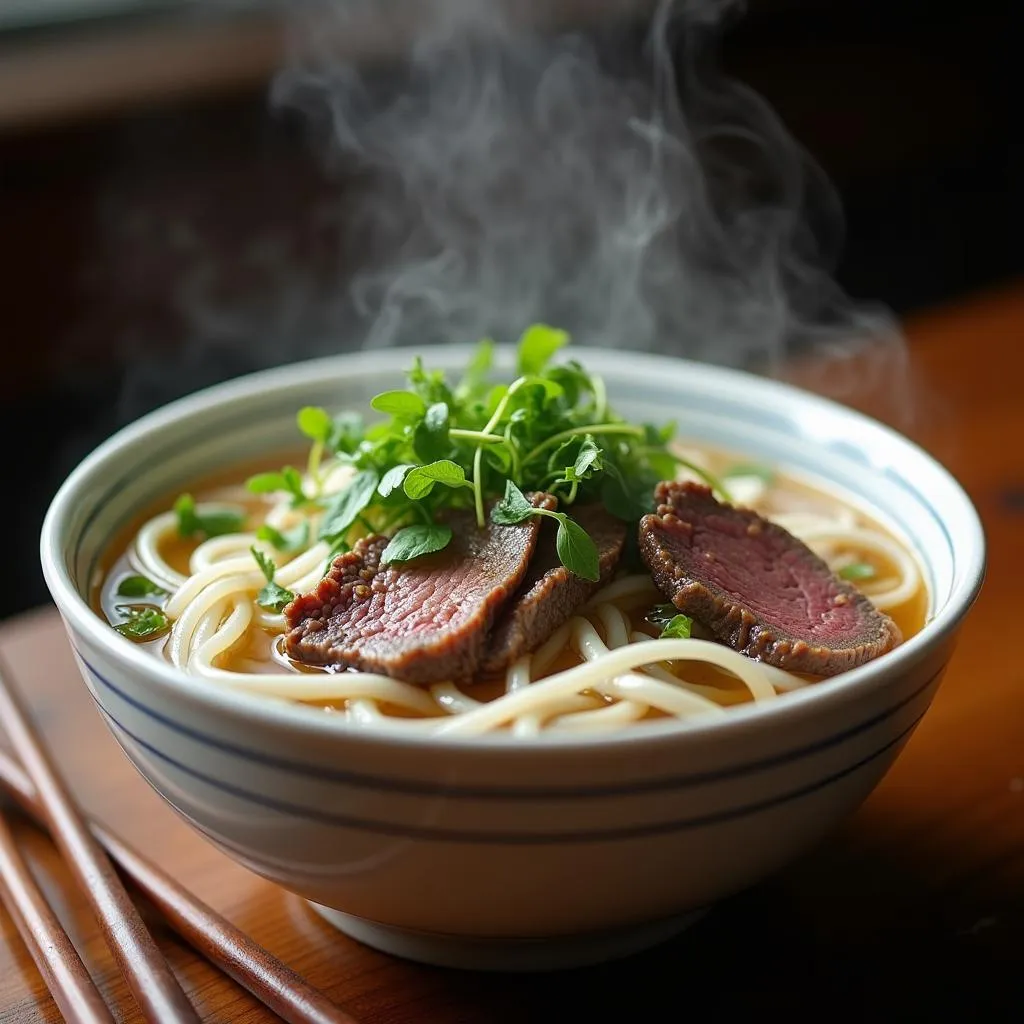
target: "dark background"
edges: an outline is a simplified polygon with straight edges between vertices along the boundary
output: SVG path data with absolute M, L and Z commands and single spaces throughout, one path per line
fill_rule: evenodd
M 261 344 L 263 336 L 288 334 L 290 322 L 301 326 L 302 289 L 283 304 L 281 267 L 314 266 L 326 236 L 310 215 L 316 199 L 333 186 L 293 121 L 268 113 L 265 74 L 227 86 L 0 126 L 0 297 L 3 367 L 0 377 L 0 427 L 7 442 L 3 535 L 14 541 L 0 594 L 0 617 L 47 600 L 36 559 L 36 536 L 47 501 L 72 465 L 112 430 L 148 409 L 204 384 L 303 353 L 301 338 L 290 351 Z M 726 68 L 764 95 L 837 184 L 847 211 L 847 240 L 837 279 L 853 295 L 883 300 L 902 316 L 1011 279 L 1021 271 L 1022 181 L 1021 120 L 1011 100 L 1018 56 L 1011 48 L 1021 21 L 1008 4 L 955 5 L 944 15 L 932 4 L 912 2 L 757 3 L 723 41 Z M 196 295 L 225 322 L 203 323 L 204 348 L 194 346 Z M 157 369 L 127 382 L 126 368 L 139 355 Z M 21 32 L 17 43 L 34 46 L 51 29 Z

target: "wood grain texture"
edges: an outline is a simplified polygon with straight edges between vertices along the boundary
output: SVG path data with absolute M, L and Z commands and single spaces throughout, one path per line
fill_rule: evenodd
M 9 828 L 4 814 L 0 812 L 0 899 L 23 939 L 26 951 L 31 955 L 52 997 L 68 1024 L 113 1024 L 113 1019 L 66 932 L 36 884 Z
M 793 373 L 893 421 L 945 462 L 964 484 L 981 511 L 991 548 L 988 579 L 936 701 L 886 779 L 847 824 L 805 858 L 766 882 L 720 905 L 688 934 L 613 967 L 543 975 L 477 975 L 416 966 L 366 949 L 333 931 L 296 899 L 234 864 L 181 823 L 130 767 L 89 702 L 53 611 L 44 609 L 0 628 L 0 646 L 82 802 L 92 812 L 365 1024 L 562 1021 L 568 999 L 580 1019 L 668 1019 L 664 1006 L 691 1007 L 694 997 L 720 1018 L 773 1011 L 791 1021 L 1024 1020 L 1024 666 L 1015 650 L 1024 564 L 1024 352 L 1024 286 L 1015 286 L 909 323 L 911 377 L 919 398 L 910 417 L 889 401 L 871 367 L 858 376 L 865 388 L 850 392 L 850 374 L 802 368 Z M 17 825 L 18 842 L 105 995 L 130 1023 L 140 1019 L 83 903 L 49 844 L 29 825 Z M 204 1020 L 244 1024 L 274 1018 L 250 996 L 159 930 L 161 946 Z M 0 1022 L 55 1022 L 60 1018 L 8 918 L 0 914 Z
M 158 1024 L 193 1024 L 197 1017 L 105 853 L 92 836 L 26 709 L 0 658 L 0 720 L 6 737 L 37 791 L 50 833 L 81 891 L 86 895 L 97 921 L 146 1020 Z

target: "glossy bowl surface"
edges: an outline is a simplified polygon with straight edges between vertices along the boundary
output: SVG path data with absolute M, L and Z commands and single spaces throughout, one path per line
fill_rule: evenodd
M 396 350 L 313 361 L 250 376 L 205 390 L 146 416 L 109 439 L 72 473 L 50 506 L 40 542 L 43 568 L 89 690 L 126 754 L 155 789 L 203 834 L 243 864 L 306 898 L 350 935 L 388 951 L 433 963 L 507 969 L 569 966 L 627 953 L 670 935 L 715 901 L 765 877 L 799 855 L 853 810 L 878 783 L 928 708 L 982 579 L 986 548 L 977 513 L 955 479 L 922 449 L 871 419 L 801 391 L 746 374 L 649 355 L 578 349 L 572 355 L 605 378 L 612 403 L 631 420 L 679 423 L 679 434 L 808 476 L 871 512 L 907 543 L 923 567 L 932 602 L 927 627 L 893 653 L 834 680 L 787 695 L 769 707 L 737 707 L 724 720 L 652 727 L 598 740 L 574 736 L 525 741 L 504 735 L 438 740 L 356 730 L 329 713 L 225 689 L 182 674 L 126 641 L 96 616 L 85 600 L 101 554 L 114 535 L 143 508 L 203 475 L 295 444 L 294 412 L 303 405 L 365 409 L 372 394 L 400 385 L 414 352 Z M 457 375 L 470 350 L 456 346 L 430 350 L 429 363 Z

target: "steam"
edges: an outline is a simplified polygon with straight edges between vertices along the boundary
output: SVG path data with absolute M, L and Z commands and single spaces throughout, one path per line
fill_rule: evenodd
M 843 216 L 833 187 L 767 104 L 717 66 L 720 36 L 742 12 L 736 0 L 561 0 L 319 0 L 292 5 L 293 53 L 270 90 L 275 116 L 300 123 L 333 185 L 310 201 L 310 180 L 253 168 L 279 217 L 256 229 L 209 215 L 231 190 L 225 180 L 181 196 L 139 193 L 137 178 L 113 179 L 102 219 L 104 288 L 144 297 L 155 279 L 173 291 L 183 334 L 161 348 L 146 331 L 145 308 L 123 338 L 126 372 L 115 417 L 120 423 L 201 385 L 260 367 L 354 349 L 494 338 L 512 342 L 530 322 L 541 320 L 569 329 L 578 344 L 655 351 L 772 374 L 788 373 L 795 356 L 815 356 L 800 382 L 853 402 L 871 394 L 873 409 L 894 421 L 908 409 L 905 347 L 888 310 L 846 297 L 833 277 L 842 244 Z
M 353 1 L 309 6 L 292 65 L 277 77 L 272 93 L 274 107 L 304 114 L 313 138 L 331 165 L 362 171 L 344 244 L 347 260 L 360 266 L 347 287 L 347 321 L 367 348 L 492 337 L 510 341 L 537 318 L 567 328 L 581 344 L 657 351 L 774 373 L 790 355 L 813 348 L 846 353 L 857 339 L 899 351 L 898 336 L 887 311 L 850 302 L 832 278 L 842 239 L 842 213 L 831 185 L 762 99 L 720 72 L 715 62 L 720 31 L 740 11 L 734 0 L 694 0 L 656 5 L 640 59 L 622 67 L 623 48 L 593 34 L 537 24 L 539 9 L 510 0 L 441 0 L 413 5 L 370 5 L 391 15 L 382 30 L 413 39 L 399 68 L 378 69 L 344 56 L 351 30 L 367 16 L 368 4 Z M 611 22 L 607 40 L 626 23 Z

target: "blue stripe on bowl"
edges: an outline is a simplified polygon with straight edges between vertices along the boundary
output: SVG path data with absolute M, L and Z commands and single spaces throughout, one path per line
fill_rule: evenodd
M 274 756 L 226 741 L 177 721 L 150 707 L 103 676 L 76 648 L 79 658 L 98 684 L 141 713 L 164 726 L 202 745 L 266 767 L 320 780 L 327 780 L 387 792 L 473 799 L 536 800 L 556 800 L 596 798 L 674 790 L 729 780 L 791 763 L 832 748 L 886 720 L 921 696 L 937 681 L 942 668 L 910 694 L 883 711 L 825 739 L 771 757 L 718 770 L 625 783 L 593 786 L 546 786 L 540 787 L 474 786 L 440 782 L 435 784 L 384 777 L 311 765 Z M 96 701 L 105 714 L 110 714 Z
M 684 819 L 615 828 L 543 832 L 493 832 L 481 830 L 441 829 L 382 822 L 310 808 L 248 790 L 209 775 L 168 755 L 129 730 L 102 706 L 101 710 L 111 727 L 155 758 L 211 787 L 262 808 L 305 821 L 337 827 L 370 832 L 396 838 L 442 842 L 501 845 L 505 846 L 575 844 L 630 840 L 697 829 L 738 819 L 775 808 L 830 786 L 878 759 L 906 739 L 924 716 L 924 711 L 893 739 L 858 761 L 813 782 L 774 797 L 731 809 Z

